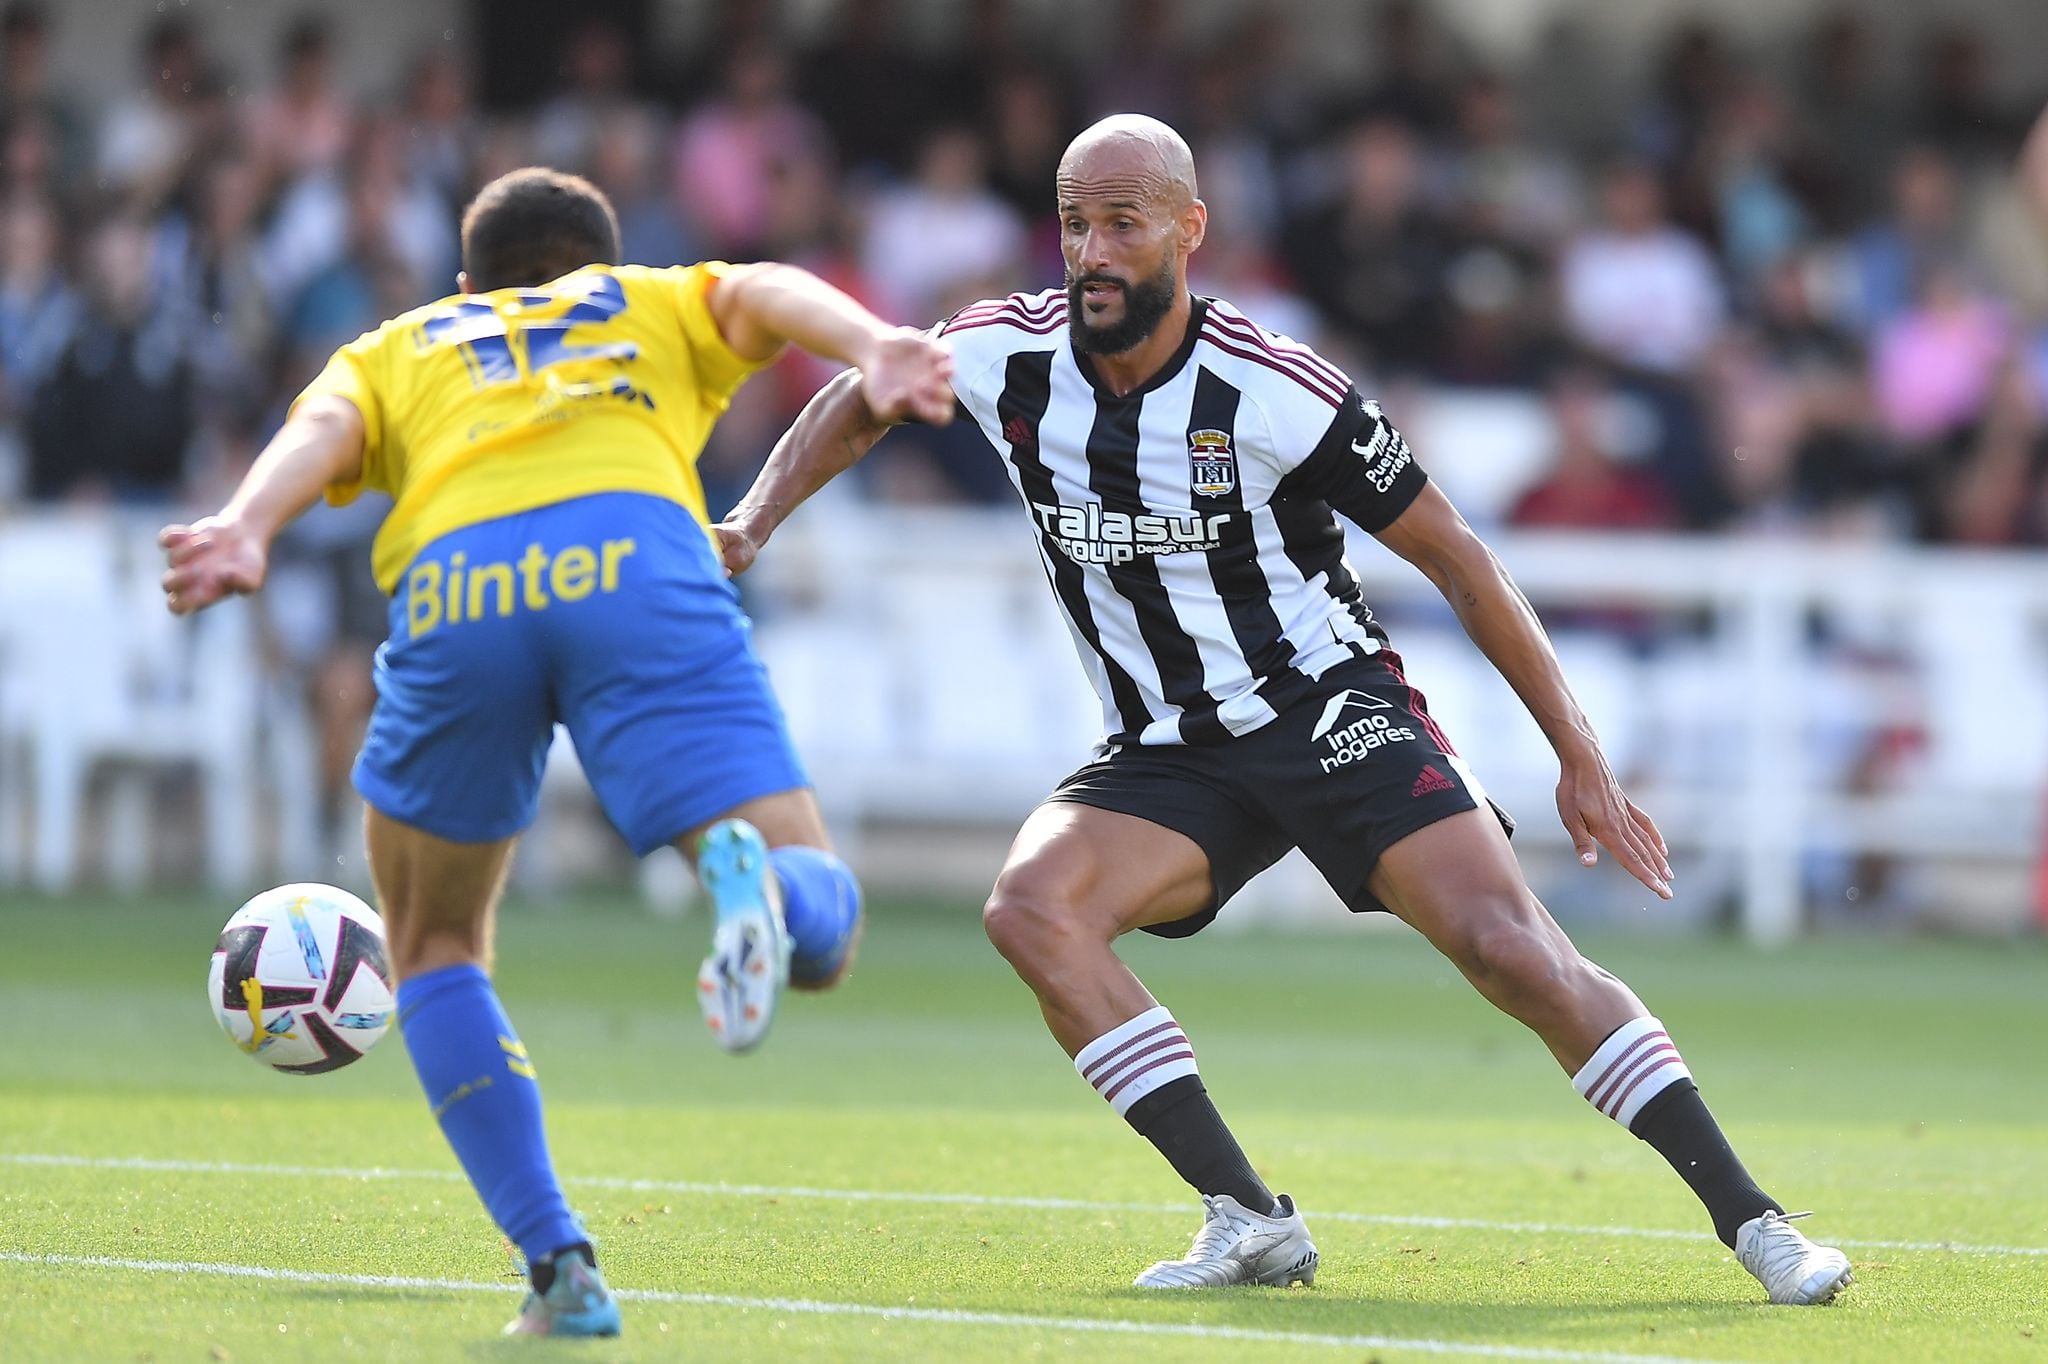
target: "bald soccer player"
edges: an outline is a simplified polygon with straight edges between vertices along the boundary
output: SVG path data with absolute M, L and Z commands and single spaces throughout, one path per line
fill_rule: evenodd
M 1199 931 L 1250 877 L 1299 846 L 1353 911 L 1391 911 L 1429 938 L 1488 1000 L 1536 1032 L 1586 1099 L 1663 1154 L 1707 1206 L 1717 1233 L 1780 1304 L 1825 1303 L 1850 1280 L 1847 1258 L 1807 1240 L 1731 1151 L 1666 1030 L 1624 983 L 1580 955 L 1524 882 L 1506 836 L 1512 828 L 1424 708 L 1344 560 L 1340 512 L 1429 576 L 1550 738 L 1561 765 L 1557 809 L 1585 866 L 1605 848 L 1658 897 L 1671 897 L 1666 845 L 1652 820 L 1625 797 L 1533 611 L 1497 560 L 1426 477 L 1399 433 L 1342 372 L 1305 346 L 1261 329 L 1225 301 L 1191 296 L 1186 271 L 1208 221 L 1187 144 L 1160 121 L 1126 114 L 1093 125 L 1065 151 L 1056 182 L 1066 288 L 973 304 L 942 324 L 959 405 L 1008 464 L 1060 606 L 1105 708 L 1106 740 L 1025 822 L 984 911 L 987 934 L 1037 996 L 1049 1028 L 1085 1078 L 1203 1197 L 1205 1221 L 1186 1256 L 1147 1268 L 1137 1286 L 1167 1288 L 1310 1282 L 1319 1259 L 1300 1212 L 1261 1181 L 1205 1091 L 1187 1035 L 1112 949 L 1133 928 L 1175 938 Z M 727 568 L 741 572 L 792 508 L 864 454 L 886 428 L 851 373 L 828 385 L 801 415 L 718 535 Z

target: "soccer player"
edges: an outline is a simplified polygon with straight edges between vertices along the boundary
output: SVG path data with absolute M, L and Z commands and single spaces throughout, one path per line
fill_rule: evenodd
M 838 290 L 789 265 L 621 267 L 617 219 L 602 193 L 578 177 L 526 168 L 486 185 L 463 215 L 461 293 L 401 315 L 335 353 L 219 514 L 163 530 L 168 606 L 181 615 L 262 586 L 271 538 L 322 493 L 341 503 L 372 487 L 395 498 L 373 548 L 374 575 L 390 597 L 391 638 L 377 654 L 377 703 L 354 774 L 367 806 L 367 848 L 399 982 L 400 1027 L 436 1118 L 492 1217 L 527 1258 L 533 1288 L 508 1334 L 615 1335 L 620 1315 L 549 1161 L 534 1067 L 487 978 L 494 913 L 517 834 L 531 823 L 554 722 L 566 725 L 606 814 L 638 855 L 672 841 L 692 857 L 718 914 L 711 952 L 699 974 L 700 1004 L 721 1044 L 744 1051 L 765 1033 L 783 984 L 826 989 L 846 972 L 860 920 L 859 886 L 829 848 L 819 811 L 710 538 L 695 461 L 737 387 L 791 344 L 856 366 L 864 411 L 941 422 L 951 419 L 950 356 L 919 332 L 887 326 Z
M 1048 1026 L 1086 1081 L 1203 1196 L 1206 1218 L 1187 1256 L 1147 1268 L 1137 1286 L 1168 1289 L 1311 1280 L 1319 1259 L 1300 1212 L 1261 1182 L 1207 1094 L 1187 1035 L 1112 949 L 1133 928 L 1178 938 L 1199 931 L 1249 878 L 1298 845 L 1354 911 L 1391 910 L 1446 954 L 1486 998 L 1536 1031 L 1586 1100 L 1664 1155 L 1705 1204 L 1717 1233 L 1779 1303 L 1827 1301 L 1849 1280 L 1847 1258 L 1807 1240 L 1731 1151 L 1666 1030 L 1624 983 L 1581 956 L 1524 883 L 1506 837 L 1511 828 L 1425 710 L 1344 560 L 1340 512 L 1427 574 L 1541 725 L 1560 758 L 1557 809 L 1585 866 L 1605 847 L 1660 898 L 1671 896 L 1666 846 L 1654 823 L 1624 796 L 1533 612 L 1499 563 L 1429 480 L 1381 409 L 1311 349 L 1264 331 L 1224 301 L 1190 296 L 1186 267 L 1207 226 L 1188 147 L 1169 126 L 1127 114 L 1091 126 L 1067 148 L 1056 177 L 1066 288 L 972 304 L 937 329 L 953 350 L 955 396 L 1009 466 L 1055 594 L 1106 710 L 1107 741 L 1024 824 L 984 911 L 988 936 L 1036 994 Z M 718 535 L 727 567 L 741 572 L 792 508 L 871 446 L 891 421 L 841 375 L 800 416 Z

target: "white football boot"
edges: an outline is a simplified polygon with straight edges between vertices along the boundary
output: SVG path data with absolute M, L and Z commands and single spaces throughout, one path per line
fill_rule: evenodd
M 1830 1301 L 1852 1281 L 1850 1260 L 1839 1249 L 1815 1244 L 1789 1223 L 1810 1213 L 1784 1214 L 1769 1210 L 1739 1227 L 1735 1247 L 1736 1259 L 1766 1287 L 1771 1303 L 1783 1305 L 1819 1305 Z
M 713 824 L 700 840 L 697 873 L 716 911 L 711 950 L 701 965 L 698 980 L 698 999 L 710 1032 L 722 1047 L 733 1054 L 750 1051 L 766 1037 L 789 974 L 791 944 L 783 922 L 779 882 L 768 862 L 768 850 L 758 832 L 744 820 L 729 819 Z
M 1158 1289 L 1195 1289 L 1250 1284 L 1284 1287 L 1295 1282 L 1312 1285 L 1320 1258 L 1300 1214 L 1287 1194 L 1278 1195 L 1280 1213 L 1272 1216 L 1251 1212 L 1229 1195 L 1204 1196 L 1205 1220 L 1185 1258 L 1158 1262 L 1135 1278 L 1134 1287 Z

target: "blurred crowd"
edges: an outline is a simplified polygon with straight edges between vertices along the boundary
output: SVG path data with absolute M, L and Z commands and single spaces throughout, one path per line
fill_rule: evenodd
M 492 10 L 555 30 L 543 84 L 524 90 L 454 36 L 410 57 L 391 89 L 364 89 L 336 55 L 349 10 L 325 5 L 288 23 L 267 70 L 229 69 L 205 23 L 177 9 L 141 21 L 120 96 L 94 104 L 52 77 L 48 53 L 66 7 L 18 0 L 0 9 L 0 511 L 82 502 L 183 510 L 216 505 L 332 349 L 395 313 L 453 291 L 461 205 L 494 175 L 536 161 L 589 174 L 616 202 L 629 262 L 778 258 L 807 265 L 900 322 L 927 324 L 976 298 L 1059 281 L 1053 169 L 1071 133 L 1101 113 L 1137 109 L 1175 122 L 1192 142 L 1211 223 L 1194 284 L 1329 354 L 1401 418 L 1409 399 L 1508 394 L 1543 423 L 1542 459 L 1522 466 L 1489 515 L 1518 525 L 2024 546 L 2048 544 L 2048 131 L 2027 135 L 2041 102 L 2011 104 L 1983 36 L 1934 16 L 1904 52 L 1886 51 L 1854 8 L 1824 17 L 1797 42 L 1754 53 L 1705 21 L 1675 26 L 1644 71 L 1620 72 L 1585 26 L 1560 23 L 1517 70 L 1488 67 L 1417 0 L 1378 0 L 1355 76 L 1328 82 L 1284 5 L 1244 5 L 1224 27 L 1192 35 L 1169 0 L 1103 4 L 1101 37 L 1075 46 L 1003 0 L 964 3 L 943 49 L 913 41 L 891 0 L 843 0 L 802 31 L 765 0 L 720 0 L 683 51 L 664 50 L 645 32 L 532 4 Z M 385 625 L 366 559 L 378 505 L 308 516 L 281 545 L 267 612 L 274 661 L 310 682 L 334 801 L 369 705 L 368 658 Z M 896 502 L 998 502 L 1009 485 L 972 430 L 898 430 L 857 471 L 861 495 Z M 743 390 L 702 462 L 714 512 L 738 498 L 781 429 L 830 371 L 797 356 Z
M 1488 70 L 1413 0 L 1383 0 L 1371 25 L 1366 77 L 1325 89 L 1306 79 L 1285 9 L 1259 9 L 1195 44 L 1166 0 L 1123 0 L 1104 40 L 1073 61 L 999 0 L 973 4 L 948 50 L 912 47 L 889 0 L 847 0 L 799 46 L 768 3 L 724 3 L 687 53 L 651 54 L 645 35 L 600 22 L 566 26 L 551 87 L 500 109 L 479 106 L 473 53 L 446 42 L 416 56 L 398 89 L 358 97 L 336 64 L 337 8 L 289 24 L 269 71 L 225 70 L 200 23 L 172 12 L 143 31 L 125 96 L 95 108 L 51 79 L 46 53 L 63 12 L 26 0 L 0 18 L 0 378 L 1 500 L 202 498 L 237 473 L 329 350 L 395 312 L 450 291 L 458 260 L 455 215 L 478 184 L 534 160 L 587 173 L 615 198 L 632 262 L 779 257 L 812 266 L 897 320 L 928 324 L 973 297 L 1057 281 L 1052 171 L 1070 132 L 1102 112 L 1135 108 L 1175 121 L 1195 145 L 1212 231 L 1196 262 L 1196 285 L 1325 350 L 1375 391 L 1473 386 L 1540 397 L 1555 429 L 1551 460 L 1512 503 L 1511 520 L 1546 526 L 1779 530 L 1983 545 L 2048 541 L 2042 394 L 2048 387 L 2048 248 L 2020 161 L 2030 112 L 1996 98 L 1992 51 L 1968 29 L 1937 23 L 1916 38 L 1904 86 L 1853 10 L 1826 17 L 1792 51 L 1754 55 L 1703 22 L 1677 27 L 1643 80 L 1620 83 L 1580 29 L 1560 25 L 1521 71 Z M 1000 498 L 1003 480 L 953 432 L 896 438 L 864 474 L 873 496 L 906 500 Z M 793 361 L 743 399 L 706 459 L 714 496 L 731 497 L 823 372 Z

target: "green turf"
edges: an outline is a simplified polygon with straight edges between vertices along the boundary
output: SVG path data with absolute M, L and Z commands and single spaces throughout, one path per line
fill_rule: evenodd
M 1832 942 L 1768 957 L 1698 940 L 1602 945 L 1597 953 L 1659 1009 L 1756 1173 L 1853 1252 L 1859 1282 L 1834 1308 L 1772 1310 L 1719 1244 L 1585 1229 L 1704 1229 L 1698 1207 L 1658 1159 L 1579 1102 L 1535 1041 L 1485 1008 L 1428 949 L 1404 935 L 1258 936 L 1133 943 L 1130 956 L 1195 1037 L 1209 1084 L 1269 1180 L 1299 1198 L 1324 1255 L 1315 1288 L 1159 1298 L 1126 1287 L 1136 1269 L 1186 1246 L 1197 1212 L 1171 1172 L 1074 1077 L 968 911 L 879 911 L 856 979 L 835 997 L 794 999 L 762 1054 L 736 1061 L 714 1050 L 689 999 L 702 923 L 661 923 L 617 907 L 511 912 L 502 934 L 502 990 L 541 1071 L 557 1156 L 616 1286 L 672 1295 L 627 1303 L 627 1336 L 613 1343 L 497 1342 L 492 1335 L 516 1305 L 504 1250 L 438 1141 L 396 1037 L 351 1071 L 309 1079 L 273 1076 L 218 1035 L 202 996 L 207 953 L 226 905 L 12 901 L 0 915 L 0 1256 L 0 1349 L 4 1360 L 736 1359 L 1422 1359 L 1420 1343 L 1723 1360 L 2048 1360 L 2048 1256 L 1874 1247 L 1875 1240 L 2048 1248 L 2048 950 L 2042 945 Z M 74 1263 L 22 1263 L 25 1254 L 498 1284 L 502 1291 L 269 1280 Z M 679 1300 L 678 1294 L 1026 1316 L 1036 1323 L 873 1316 Z M 288 1167 L 288 1173 L 24 1163 L 22 1156 Z M 1085 1331 L 1068 1320 L 1259 1332 L 1255 1338 Z M 1043 1207 L 901 1198 L 934 1193 L 1103 1205 Z M 1336 1217 L 1338 1213 L 1477 1221 L 1449 1226 Z M 715 1183 L 769 1186 L 780 1192 L 705 1192 Z

